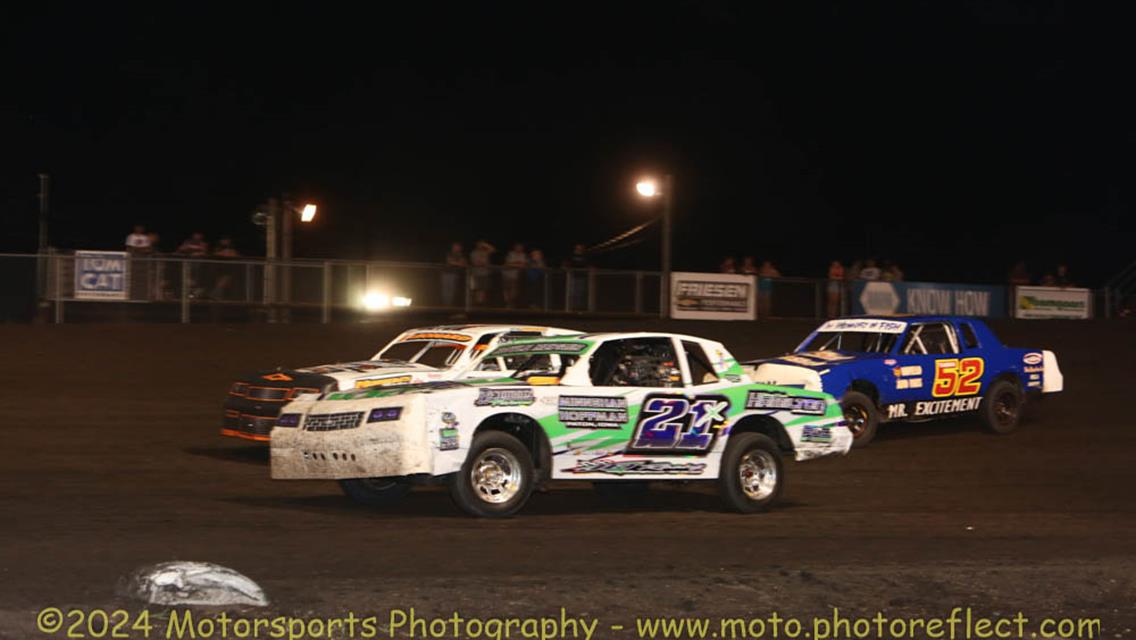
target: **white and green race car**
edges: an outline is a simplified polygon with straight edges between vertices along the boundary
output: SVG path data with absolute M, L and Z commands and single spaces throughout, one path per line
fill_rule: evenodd
M 507 516 L 521 509 L 536 485 L 547 479 L 583 479 L 611 489 L 638 486 L 649 480 L 716 481 L 728 506 L 743 512 L 763 511 L 780 497 L 784 476 L 782 455 L 802 460 L 849 451 L 852 441 L 839 404 L 827 393 L 755 383 L 721 343 L 690 336 L 659 333 L 607 333 L 522 340 L 499 346 L 486 356 L 486 379 L 426 383 L 332 392 L 300 398 L 284 407 L 271 433 L 271 470 L 274 479 L 335 479 L 350 498 L 378 506 L 403 497 L 415 483 L 448 482 L 457 505 L 476 516 Z

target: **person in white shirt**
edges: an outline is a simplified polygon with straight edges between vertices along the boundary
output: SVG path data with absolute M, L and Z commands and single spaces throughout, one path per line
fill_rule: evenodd
M 127 251 L 131 253 L 149 253 L 152 249 L 150 236 L 145 231 L 143 225 L 136 225 L 132 233 L 126 237 L 125 244 Z

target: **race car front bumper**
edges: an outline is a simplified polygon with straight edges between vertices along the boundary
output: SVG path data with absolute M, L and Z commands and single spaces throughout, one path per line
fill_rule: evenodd
M 307 428 L 307 420 L 314 412 L 305 416 L 305 424 L 298 428 L 275 427 L 271 434 L 271 478 L 276 479 L 341 479 L 393 477 L 430 473 L 432 469 L 432 450 L 428 442 L 427 431 L 418 411 L 406 406 L 399 421 L 367 422 L 365 416 L 358 427 L 326 431 L 312 431 Z

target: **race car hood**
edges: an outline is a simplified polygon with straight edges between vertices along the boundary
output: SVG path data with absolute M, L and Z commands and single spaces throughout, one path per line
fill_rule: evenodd
M 328 394 L 321 399 L 325 401 L 347 401 L 367 399 L 374 399 L 416 394 L 429 394 L 454 389 L 462 389 L 501 386 L 513 386 L 524 383 L 510 378 L 498 378 L 494 379 L 461 381 L 437 381 L 418 383 L 393 385 L 384 387 L 353 389 Z
M 773 358 L 754 360 L 746 363 L 746 368 L 755 382 L 808 389 L 818 391 L 824 390 L 823 378 L 833 372 L 833 370 L 853 363 L 882 360 L 891 357 L 887 354 L 846 352 L 830 351 L 799 352 Z
M 336 383 L 336 389 L 352 389 L 359 383 L 373 382 L 371 386 L 379 386 L 387 384 L 403 384 L 420 381 L 434 374 L 440 375 L 443 370 L 426 365 L 399 361 L 373 360 L 340 363 L 300 368 L 297 372 L 308 374 L 318 374 L 333 379 Z
M 894 357 L 893 355 L 880 353 L 863 353 L 828 350 L 829 351 L 803 351 L 776 357 L 749 361 L 745 364 L 756 365 L 771 363 L 803 367 L 818 371 L 829 369 L 834 365 L 841 365 L 856 362 L 881 360 Z

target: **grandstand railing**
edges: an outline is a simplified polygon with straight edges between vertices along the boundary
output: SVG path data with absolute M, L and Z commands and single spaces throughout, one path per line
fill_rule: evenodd
M 465 315 L 490 313 L 504 315 L 568 315 L 622 317 L 667 317 L 660 271 L 598 269 L 512 269 L 502 266 L 455 268 L 433 263 L 303 259 L 269 261 L 255 258 L 190 258 L 172 254 L 127 257 L 129 278 L 115 300 L 91 300 L 76 291 L 76 256 L 68 253 L 0 255 L 0 275 L 6 283 L 0 291 L 0 321 L 88 322 L 93 321 L 240 322 L 327 322 L 353 320 L 410 310 Z M 852 311 L 848 286 L 841 286 L 838 297 L 830 297 L 830 283 L 824 279 L 786 277 L 763 281 L 757 297 L 758 318 L 819 319 Z M 1095 291 L 1096 317 L 1104 317 L 1117 306 L 1108 289 Z M 397 306 L 409 300 L 409 307 Z

